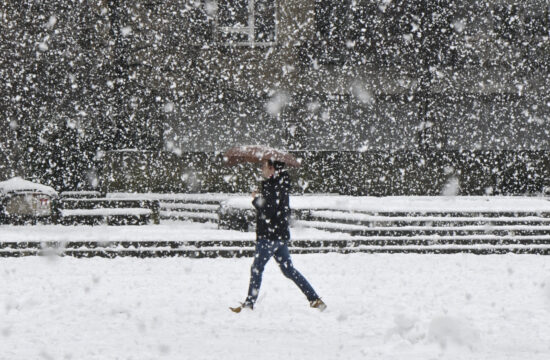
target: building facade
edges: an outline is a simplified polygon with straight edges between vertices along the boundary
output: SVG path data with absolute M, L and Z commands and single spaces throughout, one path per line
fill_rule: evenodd
M 246 191 L 249 185 L 231 181 L 244 169 L 221 169 L 220 153 L 231 145 L 260 143 L 295 151 L 304 161 L 304 168 L 297 173 L 298 191 L 321 191 L 377 195 L 400 194 L 438 194 L 449 180 L 457 177 L 463 194 L 543 192 L 549 174 L 550 68 L 550 3 L 546 0 L 429 1 L 371 0 L 195 0 L 135 1 L 111 0 L 65 1 L 33 0 L 4 2 L 0 9 L 3 39 L 0 70 L 7 81 L 1 85 L 0 119 L 7 131 L 2 136 L 4 174 L 17 172 L 63 188 L 104 187 L 111 190 L 196 191 Z

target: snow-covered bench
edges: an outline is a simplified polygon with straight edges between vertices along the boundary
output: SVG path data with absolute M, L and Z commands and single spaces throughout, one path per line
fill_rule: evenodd
M 159 202 L 154 200 L 120 199 L 84 197 L 72 197 L 66 198 L 62 197 L 56 203 L 54 207 L 55 219 L 57 223 L 69 225 L 76 224 L 99 225 L 97 224 L 118 225 L 144 225 L 152 222 L 158 225 L 159 221 Z

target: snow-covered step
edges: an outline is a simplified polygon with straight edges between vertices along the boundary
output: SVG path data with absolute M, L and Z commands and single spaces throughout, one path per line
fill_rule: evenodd
M 213 204 L 191 203 L 167 202 L 160 202 L 159 206 L 161 210 L 183 210 L 202 211 L 217 212 L 219 208 L 219 204 Z
M 550 235 L 550 225 L 471 225 L 457 226 L 455 223 L 448 226 L 434 226 L 430 225 L 422 226 L 411 226 L 413 225 L 395 227 L 389 226 L 368 226 L 327 222 L 313 221 L 295 221 L 294 224 L 300 226 L 304 226 L 318 228 L 331 228 L 339 230 L 344 230 L 367 231 L 372 232 L 393 231 L 397 230 L 405 232 L 425 231 L 440 232 L 459 231 L 482 232 L 490 233 L 497 231 L 506 231 L 510 232 L 517 231 L 547 231 Z
M 547 217 L 543 216 L 524 215 L 512 216 L 500 216 L 496 215 L 490 216 L 451 216 L 443 214 L 438 216 L 427 216 L 420 213 L 418 214 L 412 213 L 407 216 L 385 215 L 377 215 L 353 212 L 322 210 L 314 210 L 309 212 L 308 216 L 318 219 L 322 219 L 344 221 L 348 222 L 381 223 L 410 222 L 478 222 L 482 223 L 505 222 L 517 222 L 550 223 L 550 213 Z
M 392 226 L 386 223 L 386 226 L 379 226 L 376 224 L 372 226 L 360 225 L 345 223 L 322 221 L 317 221 L 295 220 L 292 226 L 312 228 L 328 231 L 338 232 L 342 232 L 357 236 L 393 235 L 397 236 L 420 235 L 450 235 L 454 236 L 467 235 L 471 235 L 494 234 L 499 236 L 516 235 L 550 235 L 550 225 L 545 223 L 534 225 L 468 225 L 450 224 L 446 226 L 434 226 L 433 224 L 423 225 L 414 225 Z
M 407 252 L 430 253 L 447 253 L 470 252 L 482 254 L 503 253 L 509 252 L 522 253 L 550 254 L 550 235 L 528 236 L 499 236 L 487 234 L 488 235 L 454 236 L 362 236 L 344 238 L 331 236 L 324 238 L 316 236 L 314 240 L 301 236 L 290 242 L 290 251 L 294 253 L 314 253 L 337 252 L 341 253 L 362 252 Z M 89 257 L 93 256 L 114 257 L 120 256 L 151 257 L 183 256 L 190 257 L 218 257 L 253 256 L 255 241 L 249 236 L 239 235 L 238 237 L 223 239 L 223 237 L 214 239 L 178 240 L 149 239 L 112 241 L 89 240 L 77 241 L 0 241 L 0 256 L 24 256 L 39 255 Z
M 177 220 L 203 222 L 211 222 L 218 223 L 218 210 L 220 206 L 220 202 L 210 199 L 202 202 L 196 200 L 161 201 L 159 205 L 160 210 L 159 211 L 160 218 L 166 220 Z
M 527 254 L 550 255 L 550 245 L 536 245 L 532 246 L 514 245 L 504 245 L 500 246 L 488 245 L 474 245 L 456 246 L 448 245 L 418 246 L 411 245 L 407 246 L 395 246 L 390 245 L 386 246 L 364 246 L 349 248 L 330 247 L 314 248 L 292 248 L 290 253 L 304 254 L 327 253 L 339 253 L 343 254 L 356 253 L 408 253 L 431 254 L 445 254 L 468 253 L 483 255 L 502 254 L 512 253 L 519 254 Z
M 161 219 L 184 220 L 191 220 L 205 222 L 203 221 L 218 222 L 218 213 L 206 212 L 184 211 L 168 211 L 160 210 L 159 213 Z
M 114 216 L 136 216 L 151 215 L 153 210 L 142 208 L 98 208 L 94 209 L 64 209 L 60 210 L 61 217 L 80 216 L 101 216 L 105 217 Z
M 230 198 L 239 197 L 239 195 L 232 194 L 216 193 L 142 193 L 107 193 L 106 197 L 111 199 L 120 200 L 156 200 L 164 202 L 202 203 L 210 203 L 217 204 Z
M 450 236 L 428 235 L 412 235 L 408 236 L 358 236 L 351 239 L 343 240 L 313 240 L 311 241 L 297 240 L 292 241 L 292 245 L 298 247 L 323 247 L 345 247 L 370 246 L 386 246 L 390 245 L 401 246 L 409 246 L 414 245 L 427 246 L 436 244 L 443 245 L 447 244 L 460 246 L 469 245 L 476 245 L 480 244 L 487 245 L 550 245 L 550 235 L 511 236 L 483 235 L 454 235 Z
M 254 253 L 254 247 L 229 246 L 223 247 L 208 247 L 196 248 L 191 246 L 178 248 L 162 247 L 144 247 L 136 249 L 130 248 L 118 249 L 98 247 L 94 248 L 66 249 L 0 249 L 0 257 L 10 257 L 33 256 L 39 255 L 50 256 L 97 257 L 106 257 L 110 258 L 121 257 L 139 257 L 143 258 L 154 257 L 191 257 L 195 258 L 236 257 L 251 257 Z M 436 244 L 434 245 L 363 245 L 351 247 L 340 246 L 308 247 L 290 247 L 290 252 L 294 254 L 329 253 L 402 253 L 426 253 L 449 254 L 455 253 L 496 254 L 512 253 L 550 255 L 550 244 L 534 245 L 519 245 L 515 244 L 493 245 L 478 244 L 462 245 L 446 244 L 442 245 Z

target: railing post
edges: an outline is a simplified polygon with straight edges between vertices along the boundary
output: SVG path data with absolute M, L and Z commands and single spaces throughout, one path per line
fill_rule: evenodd
M 153 200 L 151 201 L 150 202 L 150 206 L 149 206 L 152 212 L 151 216 L 153 223 L 157 225 L 160 224 L 160 201 L 158 200 Z

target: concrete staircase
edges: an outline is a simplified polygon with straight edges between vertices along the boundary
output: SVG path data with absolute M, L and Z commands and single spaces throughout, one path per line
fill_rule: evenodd
M 550 202 L 543 198 L 491 198 L 487 197 L 455 199 L 431 197 L 373 198 L 357 198 L 333 196 L 297 196 L 290 199 L 293 210 L 292 227 L 295 231 L 313 229 L 316 236 L 294 236 L 290 245 L 291 252 L 300 254 L 333 252 L 342 253 L 366 252 L 371 253 L 464 253 L 487 254 L 517 253 L 522 254 L 550 254 Z M 20 242 L 0 241 L 0 256 L 19 256 L 43 254 L 58 254 L 82 257 L 98 256 L 111 257 L 121 256 L 150 257 L 182 256 L 191 257 L 229 257 L 252 256 L 255 244 L 252 234 L 243 234 L 242 238 L 206 240 L 200 238 L 184 241 L 167 241 L 163 238 L 134 241 L 105 241 L 42 242 L 36 241 Z M 249 196 L 238 196 L 222 194 L 108 194 L 104 198 L 117 202 L 140 201 L 144 204 L 157 203 L 160 222 L 179 221 L 207 222 L 244 231 L 253 231 L 251 224 L 255 219 Z M 86 204 L 91 200 L 77 202 Z
M 347 233 L 355 239 L 348 246 L 349 250 L 380 252 L 418 252 L 451 253 L 458 252 L 487 253 L 505 253 L 505 252 L 546 254 L 550 248 L 550 212 L 536 212 L 523 211 L 510 213 L 500 212 L 452 212 L 422 213 L 418 212 L 400 213 L 367 213 L 327 210 L 301 211 L 298 221 L 294 221 L 294 226 L 308 227 L 335 233 Z

